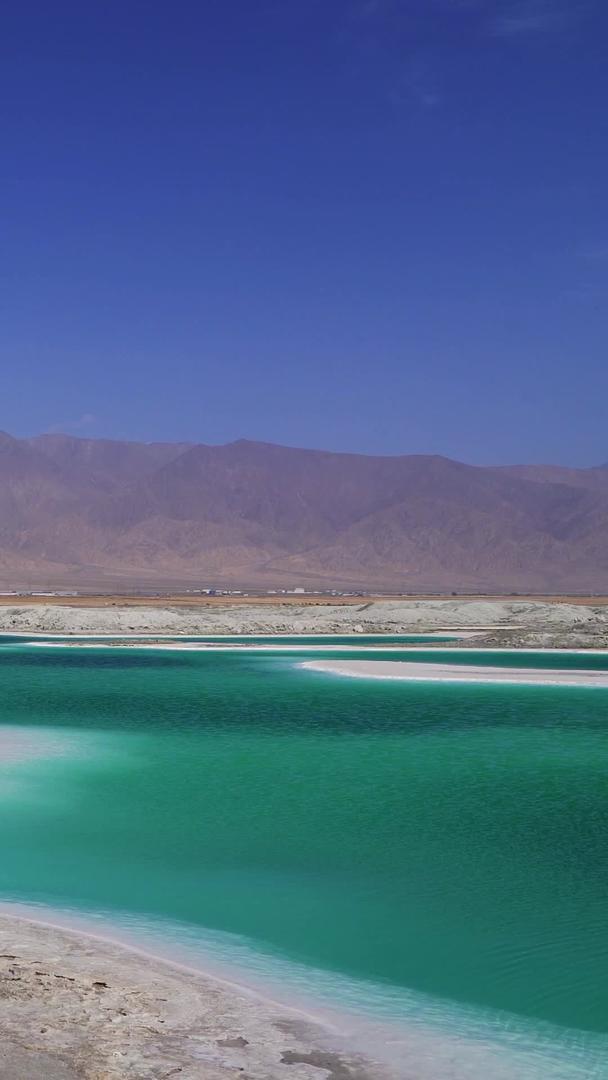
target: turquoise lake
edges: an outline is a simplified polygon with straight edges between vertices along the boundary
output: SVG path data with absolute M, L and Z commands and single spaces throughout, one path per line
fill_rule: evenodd
M 530 1054 L 523 1077 L 608 1077 L 608 691 L 604 689 L 388 682 L 345 678 L 301 669 L 300 660 L 320 655 L 306 638 L 295 652 L 228 650 L 197 652 L 128 648 L 30 646 L 17 636 L 0 643 L 0 729 L 18 748 L 0 766 L 0 899 L 44 905 L 167 930 L 194 950 L 212 942 L 229 964 L 239 952 L 260 974 L 305 975 L 311 995 L 332 992 L 363 1012 L 496 1044 Z M 374 653 L 353 653 L 347 638 L 332 655 L 544 667 L 608 668 L 608 656 L 419 648 L 403 657 L 394 640 L 375 639 Z

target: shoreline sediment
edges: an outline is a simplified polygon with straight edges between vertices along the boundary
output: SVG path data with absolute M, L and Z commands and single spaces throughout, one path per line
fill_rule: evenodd
M 175 1076 L 183 1080 L 230 1080 L 243 1075 L 255 1080 L 306 1080 L 326 1076 L 357 1080 L 392 1080 L 397 1074 L 386 1065 L 350 1051 L 323 1019 L 265 997 L 241 985 L 158 956 L 120 941 L 6 912 L 0 909 L 0 976 L 3 998 L 0 1022 L 3 1062 L 5 1076 L 44 1076 L 46 1080 L 139 1080 Z

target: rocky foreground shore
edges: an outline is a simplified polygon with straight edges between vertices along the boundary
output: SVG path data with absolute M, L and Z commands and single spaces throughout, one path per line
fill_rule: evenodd
M 385 1066 L 343 1052 L 328 1031 L 303 1016 L 220 981 L 199 975 L 104 940 L 4 915 L 0 915 L 0 1080 L 233 1080 L 389 1080 Z

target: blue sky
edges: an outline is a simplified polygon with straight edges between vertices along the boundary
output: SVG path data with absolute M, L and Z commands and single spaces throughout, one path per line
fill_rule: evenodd
M 608 108 L 608 6 L 596 0 L 211 0 L 162 3 L 7 0 L 0 15 L 0 91 L 3 103 L 0 236 L 2 388 L 0 426 L 18 436 L 53 429 L 94 436 L 223 442 L 239 437 L 368 453 L 436 452 L 474 462 L 551 461 L 584 465 L 608 460 Z

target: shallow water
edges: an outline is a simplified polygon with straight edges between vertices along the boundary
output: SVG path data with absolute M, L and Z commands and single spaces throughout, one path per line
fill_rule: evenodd
M 133 918 L 141 925 L 181 927 L 190 948 L 213 945 L 229 959 L 234 942 L 263 971 L 290 964 L 292 972 L 325 973 L 336 996 L 353 994 L 360 1008 L 461 1030 L 472 1037 L 550 1047 L 586 1072 L 550 1072 L 543 1056 L 534 1076 L 608 1076 L 608 728 L 608 691 L 545 687 L 371 683 L 303 672 L 294 654 L 19 647 L 0 648 L 0 702 L 2 723 L 22 729 L 29 743 L 52 739 L 53 754 L 5 762 L 0 768 L 0 897 Z M 569 655 L 559 666 L 580 667 L 585 657 Z M 480 663 L 480 652 L 467 650 L 468 662 Z
M 457 635 L 434 634 L 357 634 L 353 635 L 327 634 L 305 635 L 284 634 L 246 635 L 222 635 L 116 634 L 61 635 L 57 634 L 0 634 L 0 645 L 21 644 L 28 642 L 55 642 L 64 643 L 66 639 L 75 642 L 98 642 L 102 644 L 128 642 L 166 642 L 207 643 L 225 646 L 236 645 L 306 646 L 339 645 L 348 647 L 368 645 L 372 646 L 421 644 L 429 642 L 446 643 L 457 640 Z
M 0 636 L 0 649 L 26 645 L 37 648 L 65 646 L 72 648 L 85 647 L 90 650 L 98 646 L 104 649 L 109 645 L 128 647 L 130 651 L 138 645 L 147 649 L 159 642 L 159 651 L 166 641 L 172 649 L 180 643 L 200 643 L 226 653 L 263 650 L 268 657 L 281 657 L 288 651 L 293 660 L 316 659 L 326 651 L 331 659 L 399 660 L 429 663 L 547 669 L 608 670 L 608 650 L 591 650 L 509 649 L 463 647 L 451 648 L 447 643 L 455 639 L 429 635 L 319 635 L 301 636 L 293 635 L 180 637 L 178 641 L 170 637 L 96 637 L 92 635 L 85 638 L 48 636 Z M 433 640 L 433 647 L 427 649 L 420 647 Z

